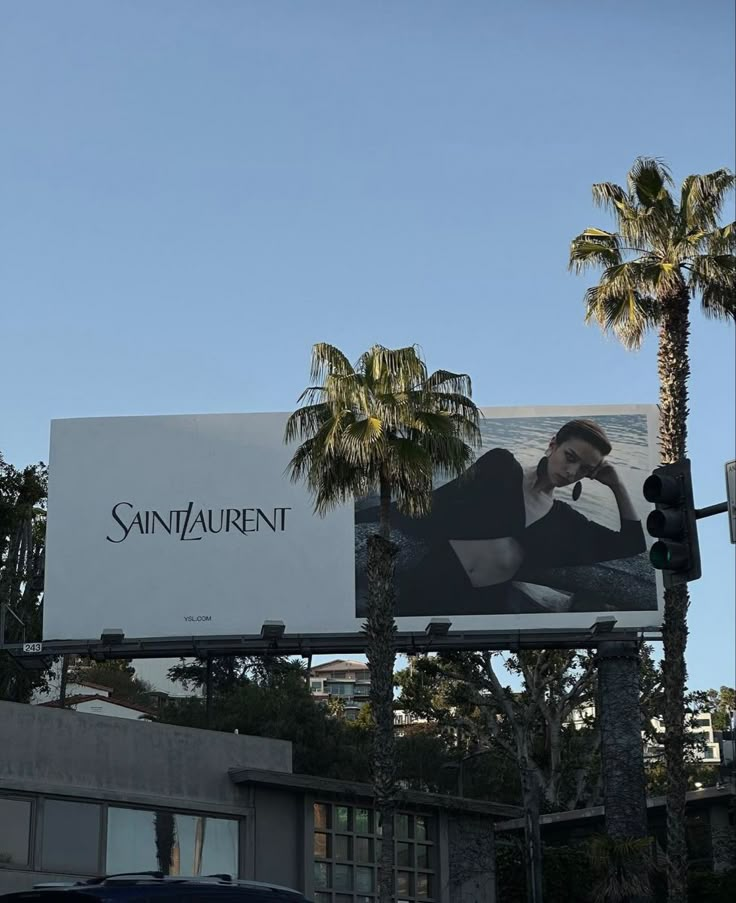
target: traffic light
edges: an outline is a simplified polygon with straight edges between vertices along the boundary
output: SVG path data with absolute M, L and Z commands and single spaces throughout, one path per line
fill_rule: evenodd
M 701 575 L 701 567 L 690 463 L 687 458 L 676 463 L 660 466 L 644 481 L 643 492 L 645 499 L 656 505 L 656 510 L 649 514 L 646 525 L 648 533 L 657 539 L 650 551 L 650 561 L 655 568 L 663 572 L 664 584 L 668 587 L 699 579 Z

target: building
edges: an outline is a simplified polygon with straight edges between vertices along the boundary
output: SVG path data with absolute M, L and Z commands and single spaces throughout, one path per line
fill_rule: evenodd
M 691 741 L 694 741 L 692 755 L 696 760 L 704 764 L 721 765 L 721 741 L 719 732 L 714 731 L 711 713 L 702 712 L 694 715 L 686 715 L 685 726 L 686 733 Z M 645 763 L 664 759 L 664 741 L 665 727 L 662 718 L 656 717 L 651 720 L 651 728 L 658 739 L 652 739 L 646 732 L 642 731 Z M 577 729 L 587 726 L 595 717 L 596 709 L 592 704 L 571 712 L 570 723 Z
M 713 728 L 712 717 L 710 713 L 702 712 L 694 715 L 686 715 L 685 730 L 690 739 L 695 741 L 692 752 L 693 758 L 704 764 L 721 765 L 721 743 Z M 647 761 L 664 759 L 664 741 L 665 727 L 661 718 L 653 718 L 652 727 L 657 736 L 657 741 L 645 739 L 644 756 Z
M 63 707 L 82 713 L 103 715 L 137 720 L 155 718 L 156 714 L 152 708 L 134 704 L 126 701 L 114 698 L 112 689 L 98 684 L 84 682 L 79 684 L 73 682 L 67 686 Z M 39 694 L 35 704 L 46 707 L 62 708 L 62 704 L 57 693 Z
M 360 710 L 369 701 L 370 687 L 370 669 L 366 663 L 352 660 L 335 659 L 312 668 L 310 672 L 310 686 L 312 694 L 320 701 L 338 700 L 343 704 L 345 716 L 348 720 L 355 720 Z
M 369 700 L 371 680 L 369 667 L 366 663 L 350 660 L 336 659 L 310 669 L 310 686 L 312 694 L 318 700 L 326 703 L 331 700 L 341 701 L 346 720 L 355 720 L 361 709 Z M 394 713 L 394 722 L 398 734 L 402 735 L 408 726 L 418 723 L 426 723 L 426 719 L 420 718 L 398 708 Z
M 736 867 L 736 787 L 732 782 L 720 786 L 705 788 L 687 793 L 686 802 L 687 838 L 688 854 L 691 867 L 700 870 L 725 871 Z M 593 836 L 605 834 L 605 810 L 603 805 L 591 808 L 546 814 L 540 817 L 542 839 L 544 843 L 554 846 L 579 844 Z M 666 797 L 658 796 L 647 799 L 647 817 L 650 835 L 655 838 L 658 861 L 664 862 L 667 839 L 666 814 Z M 497 841 L 500 846 L 513 835 L 522 836 L 524 828 L 524 819 L 504 821 L 497 826 Z
M 368 785 L 292 773 L 290 742 L 120 718 L 103 718 L 55 707 L 0 702 L 0 893 L 30 888 L 34 883 L 60 881 L 106 873 L 161 870 L 171 874 L 225 874 L 295 887 L 317 903 L 374 903 L 377 855 L 381 829 Z M 399 795 L 396 825 L 396 899 L 413 903 L 495 902 L 495 824 L 524 814 L 518 807 L 403 790 Z

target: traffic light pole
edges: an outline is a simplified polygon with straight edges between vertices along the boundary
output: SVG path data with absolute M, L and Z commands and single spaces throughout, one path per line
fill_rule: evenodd
M 695 519 L 702 519 L 714 515 L 722 513 L 727 513 L 729 509 L 727 501 L 695 510 Z

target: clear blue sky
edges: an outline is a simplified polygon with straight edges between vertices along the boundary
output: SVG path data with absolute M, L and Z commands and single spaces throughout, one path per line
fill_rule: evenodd
M 591 203 L 590 184 L 602 180 L 622 181 L 635 155 L 665 157 L 677 177 L 734 164 L 734 8 L 732 0 L 512 2 L 205 0 L 27 0 L 3 5 L 0 15 L 0 266 L 3 393 L 0 405 L 0 449 L 16 466 L 46 457 L 51 417 L 290 409 L 306 382 L 310 344 L 333 341 L 353 356 L 370 344 L 421 343 L 430 365 L 465 370 L 473 376 L 477 402 L 490 405 L 653 402 L 657 396 L 654 339 L 636 356 L 582 323 L 582 295 L 589 281 L 566 272 L 569 239 L 584 227 L 606 222 Z M 700 505 L 725 498 L 723 463 L 734 456 L 734 330 L 696 317 L 693 326 L 690 444 Z M 692 686 L 734 683 L 734 552 L 723 515 L 701 524 L 704 578 L 693 587 L 689 664 Z

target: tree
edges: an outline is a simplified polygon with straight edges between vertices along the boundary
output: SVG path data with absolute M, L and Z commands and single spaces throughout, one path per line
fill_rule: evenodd
M 378 490 L 380 501 L 379 535 L 369 538 L 367 571 L 369 598 L 367 625 L 367 655 L 372 677 L 370 698 L 375 722 L 373 750 L 373 782 L 376 804 L 383 827 L 383 841 L 379 869 L 379 901 L 389 903 L 393 893 L 393 833 L 395 777 L 395 753 L 393 727 L 394 601 L 393 575 L 396 550 L 390 539 L 390 514 L 392 499 L 403 514 L 425 516 L 431 508 L 433 479 L 436 471 L 459 477 L 472 459 L 472 446 L 479 444 L 478 411 L 471 399 L 470 377 L 442 370 L 430 374 L 416 346 L 392 350 L 376 344 L 361 356 L 355 366 L 334 346 L 321 342 L 312 348 L 311 385 L 301 395 L 298 408 L 289 418 L 285 434 L 286 443 L 300 442 L 289 465 L 293 481 L 305 481 L 314 498 L 316 512 L 322 514 L 337 505 Z
M 704 691 L 696 691 L 696 696 L 700 709 L 705 712 L 709 712 L 712 716 L 713 729 L 719 731 L 732 730 L 733 719 L 736 714 L 736 688 L 725 686 L 721 686 L 719 690 L 711 689 Z
M 70 664 L 67 677 L 68 683 L 83 684 L 87 683 L 96 684 L 109 688 L 113 699 L 141 706 L 151 706 L 151 695 L 154 691 L 153 685 L 137 676 L 134 667 L 126 660 L 110 660 L 99 662 L 90 659 L 80 658 Z
M 542 652 L 522 652 L 507 657 L 505 664 L 508 671 L 521 679 L 522 687 L 518 691 L 502 683 L 491 652 L 461 653 L 416 659 L 412 669 L 400 675 L 402 708 L 432 719 L 452 732 L 464 759 L 483 753 L 500 753 L 515 765 L 527 818 L 526 835 L 527 888 L 530 901 L 542 900 L 542 853 L 539 817 L 543 808 L 552 811 L 577 805 L 582 792 L 581 774 L 591 773 L 580 758 L 593 762 L 596 750 L 595 743 L 581 744 L 581 735 L 571 723 L 573 714 L 583 712 L 593 704 L 595 689 L 595 661 L 591 656 L 573 651 L 546 651 Z
M 615 231 L 589 227 L 571 241 L 570 268 L 579 273 L 592 267 L 602 269 L 601 280 L 586 291 L 586 322 L 596 322 L 605 331 L 612 331 L 628 349 L 637 349 L 650 329 L 659 329 L 658 360 L 661 452 L 663 463 L 674 463 L 686 457 L 689 363 L 689 323 L 691 298 L 698 296 L 705 316 L 720 319 L 734 318 L 736 307 L 734 292 L 736 224 L 719 225 L 726 194 L 734 188 L 734 176 L 727 168 L 703 175 L 690 175 L 683 181 L 678 199 L 672 194 L 673 181 L 668 169 L 660 160 L 638 157 L 628 174 L 626 188 L 607 182 L 593 185 L 593 201 L 614 216 Z M 666 589 L 663 631 L 664 653 L 666 752 L 668 779 L 667 807 L 669 900 L 684 903 L 687 892 L 687 852 L 685 830 L 685 804 L 686 782 L 683 759 L 688 592 L 686 584 Z
M 47 467 L 42 463 L 19 470 L 5 462 L 0 454 L 0 610 L 5 635 L 0 641 L 10 644 L 41 640 L 41 613 L 44 572 L 47 483 Z M 34 688 L 45 683 L 46 677 L 43 673 L 22 671 L 6 656 L 0 657 L 0 698 L 24 702 L 29 700 Z
M 313 697 L 298 667 L 274 670 L 268 676 L 255 670 L 243 676 L 237 685 L 215 695 L 211 715 L 211 729 L 234 733 L 287 740 L 293 743 L 293 765 L 295 772 L 345 780 L 367 781 L 369 777 L 367 745 L 370 726 L 331 717 L 326 707 Z M 206 726 L 206 705 L 201 698 L 192 697 L 184 699 L 168 699 L 159 716 L 161 721 L 199 728 Z

